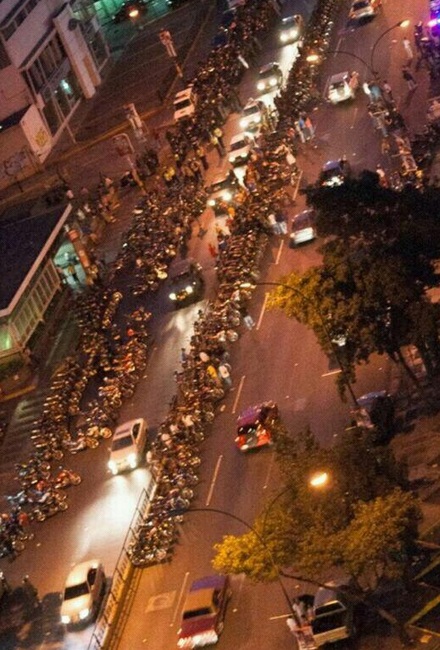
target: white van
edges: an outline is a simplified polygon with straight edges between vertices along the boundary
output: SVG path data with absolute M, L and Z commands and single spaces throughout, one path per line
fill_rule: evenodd
M 187 118 L 192 116 L 195 110 L 197 101 L 197 95 L 194 93 L 192 84 L 185 89 L 177 93 L 173 102 L 174 112 L 174 121 L 177 122 L 183 118 Z

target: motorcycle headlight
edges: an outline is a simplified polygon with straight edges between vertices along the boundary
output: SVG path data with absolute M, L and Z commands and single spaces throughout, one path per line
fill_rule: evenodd
M 71 620 L 70 616 L 66 615 L 62 615 L 61 618 L 61 622 L 66 625 L 68 625 L 71 621 Z
M 215 206 L 215 199 L 209 199 L 208 201 L 208 205 L 211 207 Z
M 108 463 L 108 467 L 112 474 L 117 474 L 117 466 L 115 462 L 115 461 L 110 460 Z
M 173 292 L 169 294 L 169 298 L 174 301 L 178 298 L 177 297 L 176 293 Z
M 230 201 L 232 198 L 232 194 L 228 191 L 226 191 L 223 196 L 223 199 L 226 201 Z
M 89 615 L 90 614 L 90 610 L 89 608 L 85 608 L 79 611 L 79 619 L 82 620 L 86 619 Z
M 265 83 L 263 81 L 259 81 L 257 84 L 257 89 L 261 91 L 264 90 L 265 86 Z
M 192 294 L 193 292 L 194 291 L 192 286 L 190 285 L 189 285 L 185 287 L 185 290 L 187 294 Z

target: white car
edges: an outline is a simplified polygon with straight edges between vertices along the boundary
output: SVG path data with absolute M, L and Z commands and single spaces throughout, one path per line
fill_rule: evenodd
M 279 34 L 280 41 L 284 44 L 296 41 L 301 37 L 303 31 L 304 23 L 303 19 L 301 15 L 292 15 L 282 19 Z
M 381 5 L 381 0 L 355 0 L 352 4 L 349 15 L 349 21 L 353 22 L 372 19 L 378 11 Z
M 354 99 L 357 90 L 359 86 L 359 75 L 356 71 L 350 72 L 347 71 L 331 76 L 328 82 L 327 97 L 331 103 L 336 104 L 347 100 Z
M 272 62 L 267 64 L 260 69 L 257 84 L 257 90 L 261 93 L 270 92 L 282 86 L 283 80 L 283 74 L 278 63 L 276 62 Z
M 292 220 L 290 240 L 289 244 L 291 248 L 293 248 L 299 245 L 313 240 L 316 238 L 315 219 L 315 212 L 311 209 L 307 209 L 294 216 Z
M 109 470 L 115 475 L 123 471 L 135 469 L 140 463 L 146 446 L 148 429 L 146 421 L 142 418 L 138 418 L 127 422 L 121 425 L 117 428 L 113 437 L 108 465 Z
M 76 564 L 70 572 L 66 580 L 60 613 L 61 622 L 66 625 L 72 625 L 86 623 L 94 619 L 98 614 L 100 605 L 105 593 L 106 581 L 103 566 L 99 560 L 95 559 Z
M 264 121 L 266 114 L 266 105 L 260 100 L 255 100 L 251 98 L 243 108 L 239 124 L 244 131 L 258 131 L 261 127 Z
M 177 93 L 173 102 L 174 113 L 173 117 L 175 122 L 177 122 L 182 119 L 191 117 L 194 113 L 196 106 L 197 100 L 197 96 L 193 91 L 192 85 Z
M 228 160 L 231 165 L 236 166 L 245 164 L 248 159 L 255 142 L 254 138 L 250 135 L 243 133 L 231 137 Z

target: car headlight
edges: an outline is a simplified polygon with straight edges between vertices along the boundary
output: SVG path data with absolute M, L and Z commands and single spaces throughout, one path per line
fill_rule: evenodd
M 70 616 L 66 615 L 62 615 L 61 618 L 61 622 L 66 625 L 68 625 L 69 624 L 71 620 Z
M 178 298 L 177 297 L 176 293 L 173 292 L 169 294 L 169 298 L 174 301 Z
M 257 115 L 255 118 L 255 122 L 259 123 L 260 121 L 261 123 L 261 115 Z
M 115 461 L 111 460 L 108 463 L 108 467 L 112 474 L 117 474 L 117 465 Z
M 89 615 L 90 614 L 90 610 L 89 608 L 85 608 L 79 611 L 79 619 L 82 620 L 86 619 Z
M 286 42 L 288 38 L 287 34 L 283 33 L 280 36 L 281 43 L 282 42 Z
M 224 201 L 230 201 L 232 199 L 232 195 L 229 191 L 225 191 L 223 197 Z
M 240 126 L 243 128 L 245 128 L 247 124 L 247 120 L 246 118 L 242 118 L 240 121 Z
M 264 90 L 265 86 L 265 83 L 263 81 L 259 81 L 257 84 L 257 89 L 261 91 Z
M 271 86 L 275 86 L 277 83 L 277 79 L 275 78 L 271 78 L 269 81 L 269 85 Z
M 128 464 L 133 468 L 137 467 L 138 461 L 137 454 L 133 452 L 128 455 L 127 460 Z
M 209 199 L 207 203 L 211 207 L 215 206 L 215 199 Z
M 194 291 L 192 286 L 190 285 L 189 285 L 185 287 L 185 290 L 187 294 L 192 294 L 193 292 Z

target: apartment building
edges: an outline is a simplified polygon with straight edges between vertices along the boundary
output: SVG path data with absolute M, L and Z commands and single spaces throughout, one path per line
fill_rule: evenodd
M 35 173 L 45 161 L 81 101 L 92 97 L 101 82 L 101 71 L 109 57 L 109 51 L 102 34 L 93 3 L 85 0 L 0 0 L 0 189 Z

